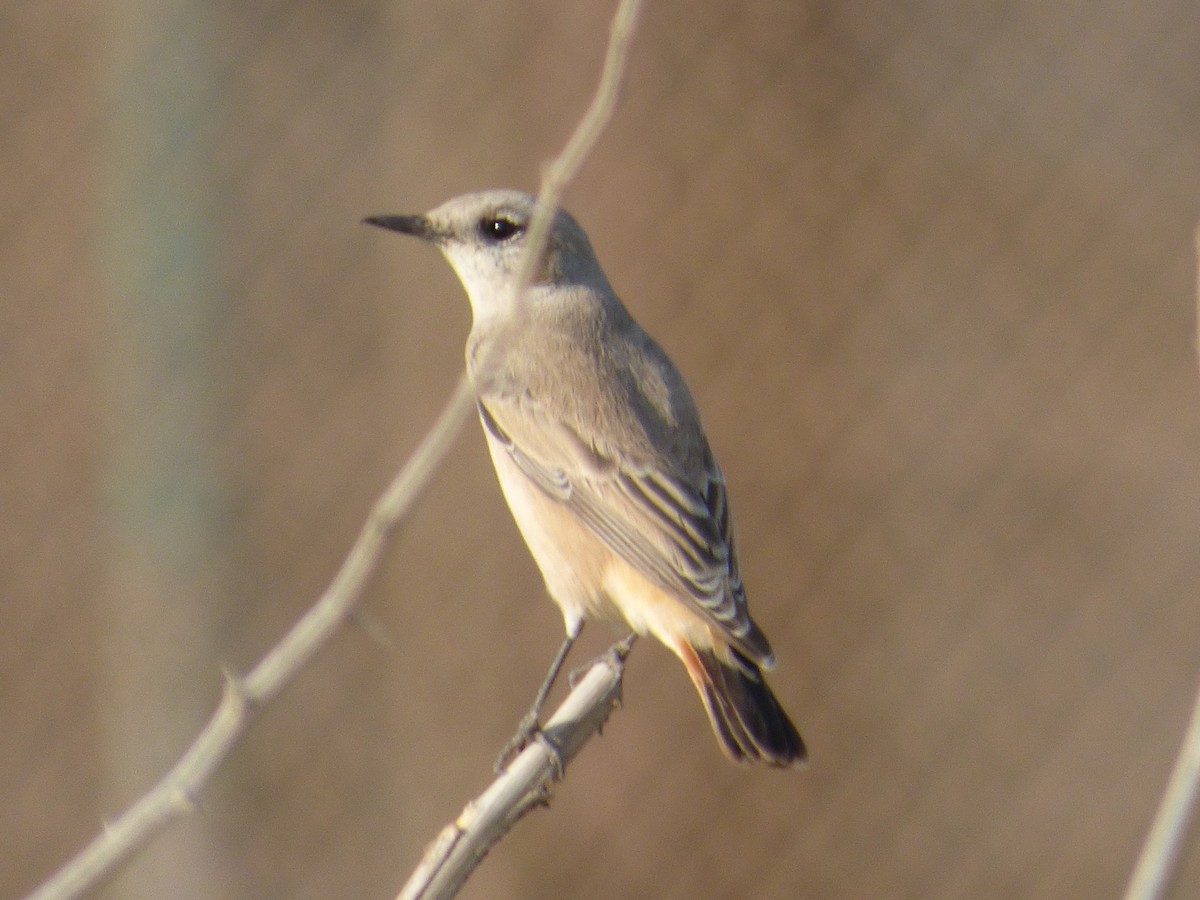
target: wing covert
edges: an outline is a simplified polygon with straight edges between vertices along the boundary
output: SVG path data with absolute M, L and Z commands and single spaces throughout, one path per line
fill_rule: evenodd
M 548 496 L 567 505 L 611 549 L 658 586 L 689 603 L 742 650 L 763 665 L 771 665 L 770 647 L 748 614 L 732 540 L 724 479 L 710 452 L 705 446 L 703 472 L 690 478 L 651 462 L 625 459 L 585 439 L 567 425 L 549 420 L 525 402 L 518 411 L 508 401 L 478 404 L 484 427 L 504 448 L 520 471 Z

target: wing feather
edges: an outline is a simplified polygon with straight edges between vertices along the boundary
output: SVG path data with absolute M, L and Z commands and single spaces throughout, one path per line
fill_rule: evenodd
M 750 618 L 734 551 L 724 478 L 705 445 L 703 471 L 690 477 L 661 463 L 626 459 L 587 440 L 567 425 L 549 418 L 526 398 L 518 410 L 513 402 L 499 397 L 479 403 L 480 416 L 489 434 L 502 445 L 520 471 L 548 496 L 567 505 L 607 546 L 655 584 L 689 603 L 759 665 L 770 666 L 773 659 L 768 642 Z

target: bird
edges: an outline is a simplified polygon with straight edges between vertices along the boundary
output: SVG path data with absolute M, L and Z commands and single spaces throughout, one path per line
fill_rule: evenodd
M 692 394 L 664 350 L 639 326 L 613 290 L 582 227 L 566 210 L 555 206 L 543 252 L 523 277 L 522 261 L 539 201 L 517 190 L 489 190 L 456 197 L 423 214 L 369 216 L 367 224 L 422 239 L 440 250 L 461 280 L 473 312 L 465 355 L 489 452 L 506 501 L 565 623 L 566 636 L 522 728 L 528 738 L 552 683 L 586 620 L 607 621 L 656 638 L 680 659 L 698 693 L 722 751 L 731 759 L 783 768 L 806 763 L 806 745 L 764 677 L 776 660 L 768 639 L 750 615 L 736 553 L 725 479 L 709 445 Z

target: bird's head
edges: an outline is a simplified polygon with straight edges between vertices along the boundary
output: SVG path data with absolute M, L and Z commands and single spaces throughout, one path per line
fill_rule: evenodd
M 512 301 L 537 204 L 533 196 L 516 190 L 493 190 L 456 197 L 421 215 L 384 215 L 367 217 L 366 223 L 420 238 L 437 246 L 450 262 L 466 289 L 477 322 L 503 312 Z M 584 231 L 567 212 L 558 208 L 552 222 L 545 251 L 533 269 L 529 287 L 569 285 L 606 286 L 606 281 Z

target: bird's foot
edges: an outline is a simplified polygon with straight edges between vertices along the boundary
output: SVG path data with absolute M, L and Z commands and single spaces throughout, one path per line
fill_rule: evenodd
M 503 774 L 516 757 L 532 743 L 537 742 L 545 747 L 555 768 L 557 780 L 561 780 L 565 772 L 565 763 L 560 747 L 542 728 L 535 713 L 531 710 L 521 721 L 516 732 L 503 748 L 494 765 L 494 769 L 497 774 Z
M 495 762 L 494 769 L 498 775 L 503 773 L 516 756 L 530 744 L 541 733 L 541 727 L 536 713 L 531 710 L 521 720 L 515 733 L 505 745 Z

